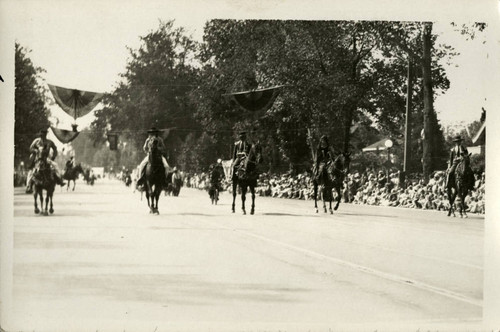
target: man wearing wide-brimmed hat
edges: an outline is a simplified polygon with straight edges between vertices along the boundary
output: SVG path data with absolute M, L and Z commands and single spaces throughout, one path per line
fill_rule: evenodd
M 39 131 L 39 135 L 31 144 L 29 149 L 31 153 L 30 158 L 32 162 L 31 168 L 38 161 L 42 158 L 42 151 L 46 152 L 46 160 L 53 170 L 54 171 L 56 183 L 62 186 L 66 184 L 63 181 L 59 171 L 58 166 L 54 161 L 58 154 L 57 148 L 53 141 L 47 139 L 48 130 L 45 128 Z M 33 185 L 32 180 L 33 174 L 37 171 L 37 167 L 28 173 L 27 180 L 27 185 L 26 192 L 28 193 L 32 192 L 32 187 Z M 50 150 L 52 150 L 52 157 L 50 157 Z
M 137 182 L 137 187 L 143 185 L 145 180 L 145 171 L 148 160 L 148 155 L 151 151 L 154 142 L 157 142 L 157 147 L 162 156 L 162 161 L 166 171 L 170 170 L 170 167 L 163 155 L 166 151 L 166 149 L 163 140 L 159 136 L 160 130 L 155 127 L 153 127 L 147 131 L 148 137 L 145 142 L 143 149 L 146 154 L 146 156 L 143 160 L 139 166 L 139 172 L 140 176 Z
M 455 173 L 456 168 L 459 163 L 461 159 L 461 155 L 468 154 L 468 152 L 467 148 L 462 145 L 463 140 L 461 136 L 459 135 L 458 135 L 453 138 L 453 143 L 454 141 L 455 145 L 451 151 L 450 154 L 449 166 L 448 175 L 446 179 L 446 188 L 450 184 L 450 180 Z

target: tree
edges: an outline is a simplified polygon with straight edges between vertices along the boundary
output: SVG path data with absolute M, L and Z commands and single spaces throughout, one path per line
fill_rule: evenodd
M 142 151 L 142 146 L 147 135 L 146 131 L 152 126 L 162 129 L 175 127 L 179 130 L 172 131 L 169 136 L 177 136 L 184 140 L 189 130 L 200 130 L 193 116 L 195 108 L 189 97 L 189 92 L 195 87 L 197 71 L 193 63 L 194 56 L 198 46 L 191 38 L 187 36 L 183 28 L 174 28 L 174 21 L 160 22 L 158 29 L 140 38 L 142 43 L 138 49 L 130 49 L 130 59 L 127 64 L 125 73 L 121 75 L 123 80 L 112 93 L 105 95 L 103 102 L 106 106 L 101 110 L 96 112 L 96 119 L 92 125 L 95 140 L 103 140 L 105 132 L 109 130 L 118 132 L 121 140 L 128 143 L 137 151 Z M 175 164 L 178 155 L 171 153 L 169 162 Z
M 15 142 L 14 140 L 15 148 L 14 156 L 16 165 L 22 161 L 26 163 L 29 156 L 29 147 L 31 143 L 41 129 L 47 129 L 50 124 L 48 118 L 50 113 L 46 105 L 47 99 L 46 95 L 47 91 L 41 83 L 43 80 L 41 76 L 45 71 L 41 68 L 34 65 L 29 57 L 30 50 L 21 46 L 17 41 L 15 45 Z
M 401 50 L 395 51 L 389 34 L 396 31 L 398 36 L 414 41 L 420 28 L 419 24 L 412 24 L 412 29 L 395 22 L 300 21 L 254 21 L 212 20 L 206 25 L 200 60 L 203 64 L 200 86 L 195 93 L 198 104 L 197 115 L 204 127 L 230 133 L 235 130 L 237 121 L 239 127 L 256 128 L 255 135 L 260 140 L 266 140 L 267 154 L 275 165 L 287 160 L 293 169 L 310 163 L 310 154 L 307 142 L 307 129 L 316 140 L 321 134 L 328 134 L 336 151 L 352 150 L 354 146 L 352 125 L 359 123 L 367 113 L 377 122 L 378 127 L 397 137 L 402 134 L 405 102 L 407 57 Z M 286 86 L 272 108 L 258 117 L 258 121 L 247 114 L 245 115 L 223 98 L 222 93 L 280 84 Z M 433 61 L 432 80 L 433 87 L 444 91 L 449 84 L 441 67 Z M 423 104 L 421 89 L 414 92 L 418 105 Z M 447 52 L 441 52 L 438 56 L 445 56 Z M 435 126 L 435 131 L 439 133 L 439 126 Z

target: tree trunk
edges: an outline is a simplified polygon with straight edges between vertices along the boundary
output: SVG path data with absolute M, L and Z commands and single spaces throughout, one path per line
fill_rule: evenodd
M 432 135 L 432 115 L 434 111 L 433 106 L 433 96 L 431 72 L 431 59 L 432 39 L 431 41 L 432 25 L 431 21 L 424 23 L 422 44 L 423 48 L 423 58 L 421 63 L 422 67 L 423 77 L 424 106 L 423 115 L 424 132 L 423 147 L 423 155 L 422 159 L 423 167 L 423 174 L 426 184 L 432 171 L 433 148 L 432 143 L 433 142 Z

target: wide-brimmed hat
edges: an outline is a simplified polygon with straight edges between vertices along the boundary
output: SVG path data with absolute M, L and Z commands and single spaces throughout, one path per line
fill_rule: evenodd
M 459 135 L 458 135 L 453 138 L 453 142 L 458 142 L 463 141 L 462 137 Z
M 148 132 L 149 133 L 158 133 L 161 131 L 155 127 L 153 127 L 149 129 Z

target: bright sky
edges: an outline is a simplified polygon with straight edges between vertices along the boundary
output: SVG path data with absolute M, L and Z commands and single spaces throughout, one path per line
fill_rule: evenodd
M 337 7 L 324 7 L 331 10 L 321 11 L 322 6 L 309 6 L 302 8 L 300 2 L 278 0 L 264 1 L 224 0 L 210 1 L 210 6 L 206 5 L 207 1 L 184 1 L 170 0 L 158 2 L 154 1 L 43 1 L 32 1 L 22 0 L 15 3 L 8 1 L 15 26 L 15 38 L 22 45 L 32 50 L 30 56 L 34 63 L 47 71 L 44 75 L 47 83 L 72 88 L 101 92 L 110 92 L 119 79 L 118 75 L 124 71 L 128 55 L 127 47 L 139 47 L 139 37 L 158 27 L 159 20 L 176 19 L 176 25 L 185 27 L 196 39 L 201 40 L 205 21 L 211 17 L 262 18 L 363 19 L 409 19 L 404 10 L 419 11 L 414 7 L 397 10 L 395 1 L 381 1 L 393 5 L 396 15 L 380 14 L 380 7 L 372 7 L 373 11 L 360 12 L 358 0 L 342 4 L 343 12 L 339 12 Z M 462 54 L 454 59 L 455 65 L 446 68 L 451 85 L 446 95 L 438 97 L 435 106 L 442 124 L 447 125 L 459 122 L 469 123 L 479 118 L 486 96 L 484 76 L 488 73 L 487 52 L 488 43 L 482 44 L 483 38 L 469 41 L 449 27 L 448 18 L 435 25 L 435 31 L 440 33 L 440 41 L 455 47 Z M 56 106 L 51 110 L 69 128 L 70 119 Z M 82 126 L 91 121 L 91 116 L 80 122 Z M 460 8 L 461 0 L 455 0 L 456 7 Z M 420 14 L 427 18 L 425 11 Z M 474 7 L 469 11 L 474 14 Z

